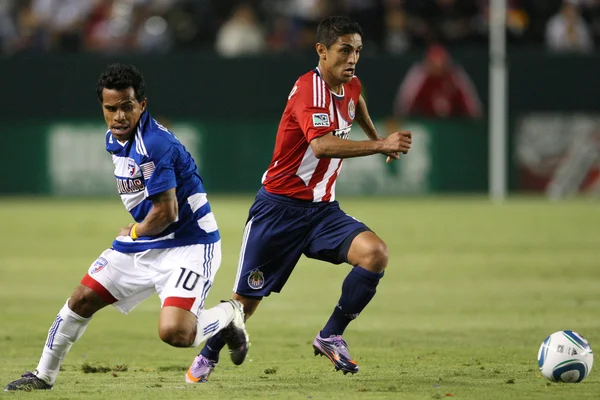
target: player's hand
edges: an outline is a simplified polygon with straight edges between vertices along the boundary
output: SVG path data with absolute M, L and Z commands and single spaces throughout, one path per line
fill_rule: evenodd
M 400 157 L 398 152 L 395 152 L 391 153 L 387 153 L 386 163 L 389 163 L 394 160 L 398 160 Z
M 399 153 L 406 154 L 410 150 L 412 142 L 412 133 L 409 131 L 400 131 L 398 132 L 394 132 L 384 139 L 386 143 L 386 147 L 389 147 L 389 151 L 385 152 L 388 156 L 394 158 L 392 153 L 396 153 L 399 157 Z
M 131 223 L 126 227 L 124 227 L 120 228 L 120 230 L 118 236 L 129 236 L 129 235 L 131 228 L 134 224 L 135 223 Z

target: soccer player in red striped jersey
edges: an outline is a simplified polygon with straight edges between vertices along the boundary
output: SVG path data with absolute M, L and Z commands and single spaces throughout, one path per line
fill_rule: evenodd
M 342 284 L 341 296 L 329 320 L 315 338 L 313 344 L 315 355 L 326 355 L 338 371 L 358 373 L 358 365 L 349 354 L 347 342 L 341 337 L 350 322 L 357 317 L 373 297 L 388 262 L 388 251 L 385 243 L 363 223 L 343 212 L 335 198 L 335 182 L 341 170 L 343 159 L 378 154 L 387 155 L 389 161 L 410 150 L 412 138 L 410 132 L 395 132 L 385 138 L 379 136 L 370 118 L 365 101 L 361 95 L 361 83 L 354 73 L 362 48 L 362 28 L 346 17 L 329 17 L 318 25 L 316 50 L 319 58 L 318 67 L 298 78 L 288 96 L 287 104 L 279 125 L 272 161 L 262 179 L 262 185 L 250 210 L 244 233 L 233 298 L 243 303 L 246 317 L 250 317 L 264 297 L 281 290 L 302 255 L 335 264 L 347 263 L 353 266 Z M 219 360 L 219 352 L 226 345 L 219 334 L 210 338 L 186 374 L 201 382 L 206 381 Z M 362 128 L 369 140 L 357 141 L 347 140 L 354 121 Z

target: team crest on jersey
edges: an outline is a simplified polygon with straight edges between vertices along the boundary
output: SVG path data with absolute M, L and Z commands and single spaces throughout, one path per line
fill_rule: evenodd
M 352 118 L 352 121 L 355 117 L 355 104 L 353 100 L 354 99 L 350 99 L 348 107 L 348 114 L 351 120 Z
M 108 262 L 105 258 L 101 257 L 100 257 L 93 263 L 91 268 L 90 270 L 90 274 L 93 274 L 98 272 L 102 270 L 108 263 Z
M 316 127 L 329 127 L 330 125 L 329 115 L 325 113 L 315 113 L 317 114 L 312 114 L 313 126 Z
M 136 169 L 136 164 L 134 160 L 130 158 L 129 160 L 128 158 L 127 168 L 130 175 L 130 176 L 134 176 Z
M 257 269 L 251 271 L 248 278 L 248 284 L 250 288 L 257 290 L 263 288 L 265 281 L 263 272 Z

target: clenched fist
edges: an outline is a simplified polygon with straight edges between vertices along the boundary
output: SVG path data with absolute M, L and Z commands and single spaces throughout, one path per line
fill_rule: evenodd
M 390 163 L 389 162 L 393 159 L 399 159 L 399 153 L 407 154 L 411 147 L 412 141 L 412 133 L 409 131 L 400 131 L 398 132 L 394 132 L 384 139 L 385 145 L 385 149 L 384 154 L 388 155 L 386 162 Z

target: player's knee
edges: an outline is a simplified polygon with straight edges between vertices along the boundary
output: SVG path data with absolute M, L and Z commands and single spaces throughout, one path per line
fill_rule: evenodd
M 89 318 L 98 310 L 107 305 L 101 297 L 91 289 L 85 286 L 80 285 L 71 296 L 68 303 L 69 309 L 78 315 L 84 318 Z
M 162 341 L 172 346 L 181 348 L 190 347 L 193 343 L 195 337 L 195 333 L 183 327 L 176 324 L 164 323 L 159 326 L 159 335 Z
M 386 244 L 382 241 L 378 241 L 370 245 L 363 257 L 363 260 L 360 265 L 365 268 L 373 272 L 383 272 L 387 266 L 388 262 L 388 249 Z

